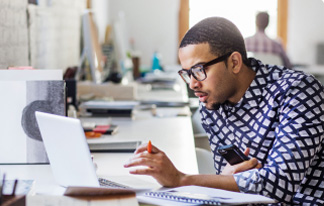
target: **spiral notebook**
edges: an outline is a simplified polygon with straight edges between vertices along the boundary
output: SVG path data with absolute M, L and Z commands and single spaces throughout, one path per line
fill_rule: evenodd
M 139 202 L 143 203 L 163 205 L 222 205 L 224 204 L 229 205 L 233 205 L 250 204 L 248 203 L 257 204 L 261 203 L 265 204 L 276 203 L 276 201 L 267 197 L 259 195 L 241 193 L 237 192 L 233 192 L 217 189 L 198 186 L 184 186 L 170 189 L 155 191 L 147 192 L 142 195 L 137 196 Z

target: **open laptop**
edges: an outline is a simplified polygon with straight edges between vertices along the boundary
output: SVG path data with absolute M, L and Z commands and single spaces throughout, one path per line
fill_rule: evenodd
M 121 184 L 105 179 L 97 177 L 94 164 L 93 164 L 90 152 L 81 122 L 79 119 L 72 118 L 36 111 L 35 114 L 40 131 L 54 176 L 58 184 L 64 187 L 71 186 L 81 186 L 100 187 L 98 186 L 121 188 L 131 189 L 137 191 L 152 189 L 155 186 L 145 183 L 139 179 L 136 183 L 136 178 L 131 177 L 132 179 L 132 185 L 128 185 L 125 183 Z

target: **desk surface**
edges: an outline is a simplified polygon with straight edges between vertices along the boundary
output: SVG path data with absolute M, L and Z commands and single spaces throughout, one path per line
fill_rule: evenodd
M 191 120 L 191 116 L 178 117 L 171 113 L 169 108 L 158 108 L 158 112 L 164 115 L 153 116 L 150 110 L 140 110 L 136 112 L 133 119 L 129 118 L 111 118 L 112 123 L 116 124 L 120 127 L 116 135 L 106 136 L 96 140 L 89 140 L 89 142 L 94 141 L 104 142 L 111 140 L 140 140 L 144 142 L 151 140 L 153 144 L 165 152 L 177 168 L 183 172 L 193 174 L 198 173 L 198 169 Z M 42 194 L 62 194 L 65 189 L 57 185 L 55 181 L 51 170 L 50 165 L 0 165 L 0 173 L 5 172 L 8 179 L 31 179 L 35 180 L 35 192 Z M 133 176 L 123 166 L 126 161 L 134 154 L 131 153 L 94 153 L 94 161 L 98 164 L 97 176 Z M 185 85 L 179 82 L 178 88 L 174 90 L 152 90 L 142 85 L 139 88 L 139 100 L 144 101 L 156 101 L 187 102 L 188 98 Z M 158 187 L 159 185 L 151 176 L 135 176 L 138 178 L 142 178 Z M 93 118 L 82 118 L 81 121 L 108 121 L 108 118 Z
M 305 72 L 306 73 L 312 74 L 315 75 L 320 75 L 320 76 L 324 75 L 324 65 L 308 65 L 310 66 L 300 67 L 296 67 L 296 70 L 300 70 Z
M 194 141 L 190 116 L 182 117 L 171 116 L 163 117 L 155 117 L 148 111 L 140 111 L 135 114 L 134 119 L 126 118 L 112 118 L 112 123 L 119 125 L 119 131 L 114 135 L 107 135 L 99 139 L 88 140 L 89 143 L 100 142 L 108 142 L 112 140 L 140 140 L 144 142 L 151 140 L 154 145 L 165 152 L 171 159 L 177 168 L 182 171 L 188 173 L 197 173 L 198 169 L 197 164 L 188 164 L 192 160 L 196 160 L 196 156 L 194 150 Z M 103 121 L 99 118 L 82 118 L 82 121 Z M 187 162 L 182 160 L 189 160 Z
M 167 117 L 163 118 L 155 117 L 148 111 L 139 111 L 133 120 L 129 118 L 113 118 L 112 121 L 120 126 L 119 131 L 116 135 L 103 137 L 100 141 L 104 141 L 108 139 L 141 140 L 144 142 L 151 140 L 154 145 L 165 151 L 176 167 L 181 171 L 193 174 L 198 173 L 198 169 L 196 161 L 196 156 L 194 146 L 194 141 L 190 117 Z M 6 173 L 9 179 L 19 178 L 20 179 L 32 179 L 36 180 L 35 190 L 37 193 L 56 194 L 61 193 L 64 189 L 56 184 L 49 165 L 0 165 L 0 171 Z M 132 155 L 132 153 L 94 153 L 94 160 L 98 165 L 98 170 L 97 172 L 99 176 L 115 176 L 126 175 L 131 176 L 123 166 L 123 165 Z M 144 178 L 153 183 L 157 184 L 153 178 L 146 176 L 142 176 L 139 178 Z

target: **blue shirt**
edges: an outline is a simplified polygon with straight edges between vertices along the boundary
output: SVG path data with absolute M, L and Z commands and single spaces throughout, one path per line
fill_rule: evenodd
M 280 66 L 264 65 L 259 60 L 251 59 L 252 69 L 256 72 L 256 76 L 240 101 L 236 105 L 222 104 L 218 110 L 209 110 L 205 108 L 204 103 L 200 103 L 200 110 L 202 125 L 209 137 L 210 146 L 213 153 L 216 171 L 218 175 L 227 163 L 217 152 L 218 146 L 233 144 L 237 146 L 243 151 L 248 147 L 250 151 L 249 156 L 257 158 L 262 164 L 262 168 L 245 171 L 234 175 L 235 180 L 241 192 L 259 194 L 273 198 L 281 202 L 300 205 L 305 203 L 324 205 L 324 134 L 323 130 L 324 114 L 324 97 L 323 86 L 312 76 L 301 72 L 288 69 Z

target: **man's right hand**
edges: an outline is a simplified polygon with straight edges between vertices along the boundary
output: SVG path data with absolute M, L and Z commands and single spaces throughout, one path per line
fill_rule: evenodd
M 151 153 L 147 152 L 147 144 L 143 144 L 136 149 L 134 156 L 130 159 L 128 163 L 124 164 L 124 167 L 129 168 L 137 166 L 148 166 L 146 167 L 136 168 L 130 171 L 131 174 L 145 175 L 149 175 L 153 177 L 162 185 L 166 187 L 175 187 L 180 186 L 181 180 L 186 176 L 182 172 L 178 171 L 170 160 L 163 151 L 160 150 L 152 144 Z

